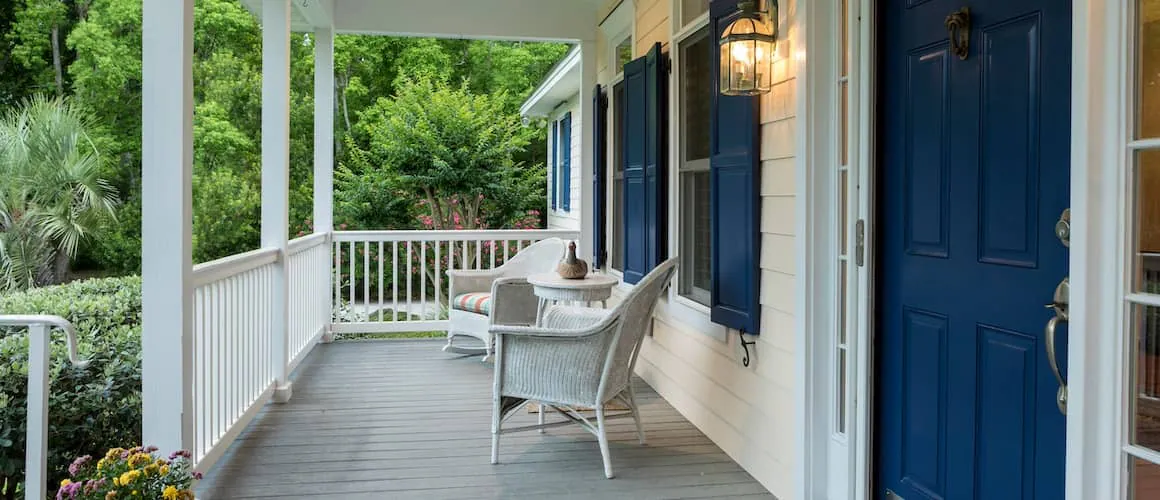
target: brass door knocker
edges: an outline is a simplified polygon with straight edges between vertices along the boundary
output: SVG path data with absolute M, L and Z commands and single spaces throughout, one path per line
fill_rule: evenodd
M 951 51 L 962 60 L 967 60 L 969 53 L 970 29 L 970 12 L 968 7 L 963 7 L 958 11 L 954 12 L 946 17 L 944 24 L 948 32 Z

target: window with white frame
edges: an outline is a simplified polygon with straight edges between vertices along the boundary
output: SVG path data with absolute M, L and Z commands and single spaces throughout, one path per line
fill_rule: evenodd
M 1133 230 L 1128 262 L 1131 268 L 1129 290 L 1126 296 L 1128 360 L 1128 415 L 1127 443 L 1124 447 L 1130 484 L 1128 498 L 1136 499 L 1155 498 L 1160 494 L 1160 0 L 1139 0 L 1136 13 L 1135 46 L 1133 89 L 1129 89 L 1134 101 L 1135 121 L 1133 137 L 1128 144 L 1130 168 L 1127 178 L 1133 189 L 1127 198 L 1132 205 L 1127 212 Z
M 614 52 L 614 63 L 615 73 L 618 77 L 623 74 L 624 65 L 633 59 L 633 55 L 632 38 L 629 36 L 620 41 L 615 47 Z
M 710 65 L 713 41 L 709 35 L 708 26 L 704 26 L 679 42 L 678 109 L 679 229 L 677 233 L 681 264 L 679 294 L 706 306 L 710 303 L 711 258 L 710 253 L 710 175 L 711 105 L 714 89 Z

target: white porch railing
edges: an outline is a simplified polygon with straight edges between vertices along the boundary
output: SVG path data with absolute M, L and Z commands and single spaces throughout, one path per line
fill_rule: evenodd
M 42 500 L 47 498 L 47 467 L 49 419 L 48 412 L 50 381 L 49 373 L 50 355 L 50 329 L 55 327 L 64 331 L 67 336 L 70 362 L 81 367 L 88 363 L 79 359 L 76 333 L 71 324 L 63 318 L 56 316 L 32 315 L 0 315 L 0 327 L 28 327 L 29 342 L 28 383 L 26 402 L 25 496 L 25 500 Z
M 291 373 L 310 351 L 313 345 L 328 331 L 331 320 L 330 283 L 330 256 L 329 235 L 320 233 L 291 241 L 287 250 L 289 257 L 288 270 L 289 304 L 287 373 Z
M 280 265 L 280 251 L 276 249 L 261 249 L 198 265 L 193 269 L 194 293 L 192 341 L 193 378 L 191 382 L 193 391 L 193 432 L 191 449 L 195 463 L 213 464 L 273 393 L 274 373 L 271 354 L 272 332 L 270 319 L 276 266 Z
M 497 267 L 531 243 L 553 237 L 575 239 L 579 237 L 579 231 L 557 230 L 453 230 L 449 231 L 351 231 L 335 232 L 333 238 L 333 296 L 334 312 L 332 332 L 342 334 L 397 333 L 446 330 L 447 281 L 444 275 L 448 269 L 491 269 Z

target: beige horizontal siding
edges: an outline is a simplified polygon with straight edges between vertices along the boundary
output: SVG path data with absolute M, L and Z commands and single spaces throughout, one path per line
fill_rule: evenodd
M 645 340 L 637 372 L 678 410 L 780 499 L 794 498 L 793 479 L 796 469 L 795 443 L 800 427 L 796 420 L 794 389 L 796 344 L 794 313 L 796 302 L 796 227 L 794 158 L 796 142 L 795 101 L 796 83 L 789 59 L 775 63 L 773 91 L 761 99 L 761 284 L 762 329 L 756 346 L 750 348 L 751 367 L 741 365 L 742 352 L 733 331 L 724 342 L 662 312 L 658 314 L 653 336 Z M 670 0 L 638 0 L 635 45 L 640 56 L 657 41 L 667 46 L 672 28 L 669 22 Z M 778 54 L 789 54 L 792 43 L 784 43 Z M 782 10 L 793 12 L 792 0 Z

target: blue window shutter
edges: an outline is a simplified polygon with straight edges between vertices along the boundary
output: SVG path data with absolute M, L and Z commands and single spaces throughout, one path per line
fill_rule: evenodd
M 624 185 L 624 280 L 634 285 L 664 259 L 667 253 L 666 243 L 667 207 L 667 142 L 666 138 L 667 86 L 668 61 L 662 51 L 659 42 L 645 56 L 625 64 L 625 90 Z
M 759 333 L 760 321 L 759 286 L 760 224 L 760 179 L 759 156 L 760 146 L 759 97 L 724 96 L 715 90 L 711 108 L 710 207 L 711 239 L 711 318 L 713 322 L 752 334 Z M 711 5 L 711 22 L 716 40 L 736 16 L 736 6 L 734 1 L 713 1 Z M 708 55 L 715 89 L 719 82 L 718 53 L 715 45 Z
M 551 157 L 548 159 L 551 166 L 551 180 L 547 189 L 550 191 L 550 206 L 554 211 L 557 207 L 557 191 L 556 186 L 558 182 L 558 171 L 557 167 L 558 159 L 558 122 L 553 121 L 551 131 L 551 142 L 552 140 Z
M 562 164 L 560 181 L 561 191 L 561 201 L 562 209 L 566 212 L 570 211 L 571 207 L 571 182 L 572 142 L 571 113 L 567 113 L 561 121 Z
M 606 223 L 607 141 L 608 99 L 601 86 L 597 84 L 593 94 L 594 98 L 593 149 L 593 214 L 594 225 L 593 238 L 594 244 L 593 267 L 597 269 L 603 269 L 607 258 L 606 239 Z

